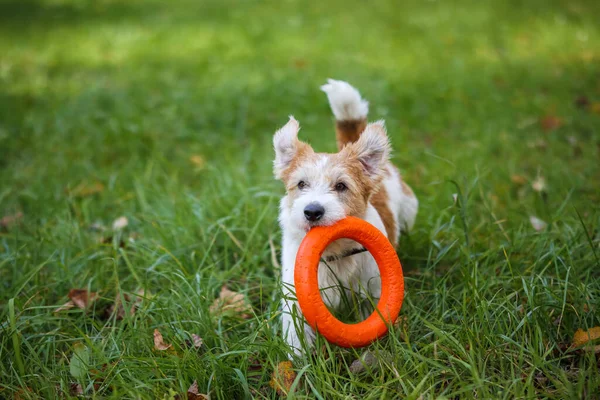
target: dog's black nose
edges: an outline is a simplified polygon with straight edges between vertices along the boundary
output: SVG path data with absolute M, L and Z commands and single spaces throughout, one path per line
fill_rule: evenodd
M 317 221 L 323 216 L 325 211 L 323 206 L 316 202 L 314 202 L 307 205 L 304 210 L 304 214 L 307 220 L 312 222 Z

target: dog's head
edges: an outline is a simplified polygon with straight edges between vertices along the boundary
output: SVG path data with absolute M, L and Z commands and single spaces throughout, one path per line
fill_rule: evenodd
M 275 149 L 274 176 L 285 184 L 287 195 L 281 206 L 287 208 L 289 220 L 293 225 L 307 231 L 313 226 L 330 225 L 347 216 L 364 217 L 370 197 L 378 186 L 386 173 L 386 164 L 389 158 L 390 146 L 383 122 L 369 124 L 356 142 L 348 144 L 339 152 L 334 154 L 316 153 L 311 146 L 298 139 L 299 123 L 291 116 L 289 122 L 276 133 L 273 140 Z

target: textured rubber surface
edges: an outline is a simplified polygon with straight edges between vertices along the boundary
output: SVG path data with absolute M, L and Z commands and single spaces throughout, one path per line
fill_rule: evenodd
M 404 282 L 401 264 L 393 247 L 386 237 L 374 226 L 363 220 L 353 217 L 348 217 L 329 227 L 316 227 L 310 230 L 302 242 L 297 253 L 294 277 L 298 302 L 306 320 L 311 327 L 322 335 L 330 342 L 343 347 L 364 347 L 388 332 L 387 324 L 395 321 L 399 314 L 404 296 Z M 381 296 L 376 309 L 366 320 L 356 324 L 345 324 L 334 317 L 323 303 L 318 286 L 318 267 L 322 253 L 331 242 L 343 238 L 349 238 L 363 245 L 373 256 L 380 270 L 382 289 Z

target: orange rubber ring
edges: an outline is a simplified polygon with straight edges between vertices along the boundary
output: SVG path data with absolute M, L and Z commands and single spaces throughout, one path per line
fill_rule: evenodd
M 325 227 L 316 227 L 310 230 L 302 242 L 297 253 L 294 276 L 297 299 L 304 316 L 309 325 L 323 336 L 330 342 L 343 347 L 364 347 L 388 332 L 387 323 L 393 323 L 398 317 L 404 297 L 404 282 L 401 264 L 393 246 L 378 229 L 366 221 L 353 217 L 347 217 L 331 226 Z M 376 309 L 366 320 L 355 324 L 345 324 L 332 315 L 322 300 L 318 284 L 318 269 L 321 255 L 329 244 L 341 238 L 349 238 L 363 245 L 373 256 L 379 268 L 381 277 L 381 296 Z

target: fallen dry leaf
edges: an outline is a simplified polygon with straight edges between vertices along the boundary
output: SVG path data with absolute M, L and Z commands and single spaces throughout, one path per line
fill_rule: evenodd
M 201 169 L 204 168 L 206 163 L 204 157 L 200 155 L 193 155 L 191 156 L 190 156 L 189 160 L 197 169 Z
M 546 132 L 548 132 L 554 130 L 558 128 L 562 125 L 562 120 L 559 118 L 555 116 L 551 115 L 547 115 L 540 119 L 540 124 L 542 129 Z
M 115 315 L 116 320 L 121 320 L 125 318 L 126 314 L 122 299 L 120 295 L 117 295 L 113 304 L 109 306 L 106 312 L 106 316 L 109 317 Z M 129 311 L 129 315 L 132 316 L 134 315 L 138 304 L 141 300 L 137 300 L 140 298 L 136 298 L 135 302 L 130 305 Z M 130 297 L 127 293 L 123 293 L 122 296 L 126 303 L 130 303 Z
M 294 62 L 294 66 L 299 69 L 302 69 L 306 67 L 307 63 L 305 59 L 299 58 L 295 58 L 293 62 Z
M 409 329 L 408 318 L 404 315 L 399 315 L 393 325 L 397 332 L 402 341 L 407 339 L 407 333 Z
M 577 330 L 574 335 L 572 345 L 574 347 L 578 347 L 600 338 L 600 326 L 591 328 L 587 331 L 580 329 Z
M 296 377 L 296 373 L 293 369 L 292 361 L 284 361 L 279 363 L 276 369 L 273 373 L 271 378 L 270 383 L 271 388 L 275 389 L 278 395 L 286 397 Z
M 95 182 L 91 184 L 83 182 L 68 192 L 71 196 L 78 197 L 87 197 L 95 194 L 100 193 L 104 190 L 104 185 L 99 182 Z
M 28 387 L 24 387 L 26 388 L 21 388 L 16 392 L 14 394 L 14 399 L 17 400 L 36 398 L 32 389 Z
M 547 189 L 545 178 L 541 176 L 538 176 L 532 183 L 532 187 L 534 191 L 538 192 L 542 192 L 546 191 L 546 187 Z
M 3 228 L 8 229 L 17 224 L 21 221 L 23 217 L 23 213 L 21 212 L 17 212 L 16 214 L 12 215 L 7 215 L 1 218 L 0 221 L 0 228 Z
M 127 217 L 123 216 L 121 216 L 114 221 L 112 225 L 112 229 L 116 231 L 118 230 L 122 230 L 123 228 L 127 227 L 129 222 L 128 221 Z
M 195 334 L 192 334 L 193 346 L 197 348 L 199 348 L 201 347 L 203 343 L 203 339 L 199 336 Z
M 246 300 L 245 295 L 230 290 L 225 286 L 223 286 L 218 297 L 209 308 L 210 314 L 225 314 L 227 313 L 239 316 L 245 319 L 250 318 L 252 314 L 252 307 Z
M 90 292 L 86 289 L 71 289 L 68 294 L 68 296 L 74 305 L 81 309 L 86 309 L 98 298 L 98 294 L 95 292 Z
M 598 114 L 600 115 L 600 102 L 596 102 L 591 104 L 590 109 L 593 113 Z
M 583 95 L 577 97 L 574 103 L 579 108 L 587 108 L 587 107 L 590 103 L 590 102 L 587 96 Z
M 532 226 L 535 230 L 539 232 L 545 230 L 547 226 L 547 223 L 544 221 L 534 216 L 530 216 L 529 218 Z
M 70 395 L 73 396 L 83 396 L 83 394 L 84 394 L 82 385 L 77 383 L 71 383 L 70 386 Z
M 352 374 L 359 374 L 364 372 L 372 368 L 377 367 L 378 363 L 378 359 L 373 352 L 367 350 L 366 352 L 361 355 L 359 359 L 354 360 L 351 364 L 349 368 Z
M 209 395 L 204 394 L 200 394 L 199 391 L 197 381 L 195 380 L 191 386 L 189 388 L 187 392 L 187 396 L 188 400 L 208 400 L 210 399 Z
M 155 329 L 153 334 L 154 338 L 154 345 L 155 349 L 161 351 L 168 350 L 172 346 L 171 344 L 167 344 L 165 343 L 162 335 L 158 329 Z
M 525 185 L 527 183 L 527 179 L 524 177 L 520 175 L 515 174 L 511 176 L 511 182 L 519 186 Z

